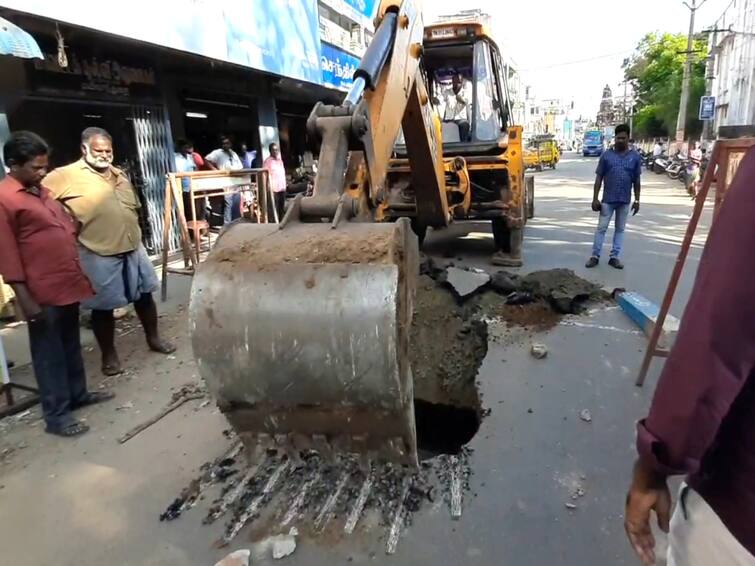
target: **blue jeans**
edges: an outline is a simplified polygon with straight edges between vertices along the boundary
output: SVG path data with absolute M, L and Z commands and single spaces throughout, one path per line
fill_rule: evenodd
M 595 234 L 592 252 L 592 256 L 598 258 L 600 257 L 606 233 L 612 216 L 615 212 L 615 217 L 613 243 L 610 255 L 611 258 L 618 258 L 621 252 L 623 244 L 625 228 L 630 206 L 629 204 L 617 203 L 602 203 L 597 230 Z
M 75 303 L 67 306 L 42 306 L 43 313 L 38 320 L 28 323 L 32 363 L 39 390 L 44 419 L 49 430 L 60 430 L 74 421 L 71 410 L 77 407 L 87 396 L 87 389 L 84 365 L 81 350 L 79 328 L 79 304 Z
M 241 197 L 240 193 L 233 193 L 224 195 L 224 226 L 241 217 L 240 209 L 241 205 Z

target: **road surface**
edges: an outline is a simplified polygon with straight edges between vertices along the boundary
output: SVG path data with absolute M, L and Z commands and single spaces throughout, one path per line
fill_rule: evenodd
M 419 566 L 441 564 L 573 565 L 636 564 L 622 533 L 622 506 L 633 455 L 634 421 L 646 411 L 659 370 L 655 364 L 644 390 L 633 386 L 646 341 L 616 307 L 598 306 L 586 316 L 568 317 L 552 330 L 519 340 L 492 340 L 478 376 L 484 405 L 491 412 L 471 442 L 469 490 L 462 494 L 460 519 L 453 520 L 446 501 L 423 506 L 401 532 L 394 556 L 385 557 L 385 531 L 378 529 L 333 540 L 303 538 L 287 563 L 301 565 L 378 563 Z M 171 389 L 197 379 L 188 342 L 184 304 L 188 296 L 188 278 L 171 278 L 171 308 L 161 322 L 181 346 L 172 358 L 146 353 L 137 324 L 127 325 L 118 341 L 131 371 L 125 376 L 105 383 L 119 394 L 115 402 L 83 411 L 93 431 L 78 440 L 57 439 L 44 434 L 36 412 L 19 421 L 0 423 L 0 535 L 3 563 L 23 565 L 150 564 L 212 565 L 230 550 L 249 547 L 250 532 L 244 529 L 224 550 L 213 547 L 223 524 L 201 525 L 208 501 L 202 501 L 174 522 L 158 522 L 158 515 L 198 473 L 198 466 L 220 455 L 230 443 L 221 433 L 228 425 L 212 404 L 189 403 L 123 446 L 115 438 L 156 411 L 169 399 Z M 567 266 L 610 289 L 623 286 L 660 301 L 692 208 L 680 185 L 653 174 L 645 177 L 641 213 L 629 221 L 622 272 L 603 264 L 593 271 L 584 269 L 597 216 L 589 209 L 595 160 L 567 153 L 556 170 L 536 173 L 536 217 L 526 229 L 524 271 Z M 493 241 L 488 226 L 479 223 L 429 235 L 426 251 L 437 256 L 452 255 L 457 263 L 486 268 Z M 704 239 L 698 237 L 672 312 L 680 317 Z M 550 352 L 545 360 L 536 360 L 528 354 L 531 340 L 544 343 Z M 87 362 L 93 388 L 100 382 L 95 352 L 89 347 Z M 579 418 L 585 408 L 591 414 L 591 423 Z

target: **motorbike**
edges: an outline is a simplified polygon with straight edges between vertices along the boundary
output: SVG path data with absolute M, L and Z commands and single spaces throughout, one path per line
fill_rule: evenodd
M 679 179 L 680 176 L 683 170 L 685 170 L 688 162 L 688 160 L 679 156 L 675 156 L 671 161 L 666 168 L 666 173 L 670 179 Z
M 665 173 L 671 161 L 666 154 L 662 154 L 653 159 L 651 169 L 654 173 L 659 174 Z

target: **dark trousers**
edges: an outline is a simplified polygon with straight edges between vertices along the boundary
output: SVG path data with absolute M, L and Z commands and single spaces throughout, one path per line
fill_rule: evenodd
M 283 219 L 285 209 L 286 191 L 279 191 L 274 193 L 274 205 L 277 212 L 278 217 L 279 221 Z M 271 216 L 270 221 L 275 220 Z
M 40 394 L 43 413 L 48 429 L 61 429 L 74 421 L 70 411 L 85 399 L 87 393 L 86 378 L 80 343 L 79 314 L 79 304 L 75 303 L 67 306 L 45 306 L 39 319 L 28 324 L 32 362 Z

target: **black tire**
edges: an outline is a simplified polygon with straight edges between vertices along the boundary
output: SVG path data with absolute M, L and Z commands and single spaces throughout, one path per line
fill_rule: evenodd
M 530 177 L 531 178 L 525 178 L 526 206 L 526 219 L 532 219 L 535 213 L 534 192 L 534 178 Z
M 494 237 L 495 249 L 506 253 L 510 252 L 509 229 L 504 218 L 495 218 L 491 220 L 492 233 Z
M 412 230 L 418 238 L 419 247 L 422 248 L 427 232 L 427 225 L 422 224 L 415 218 L 411 218 L 411 226 Z

